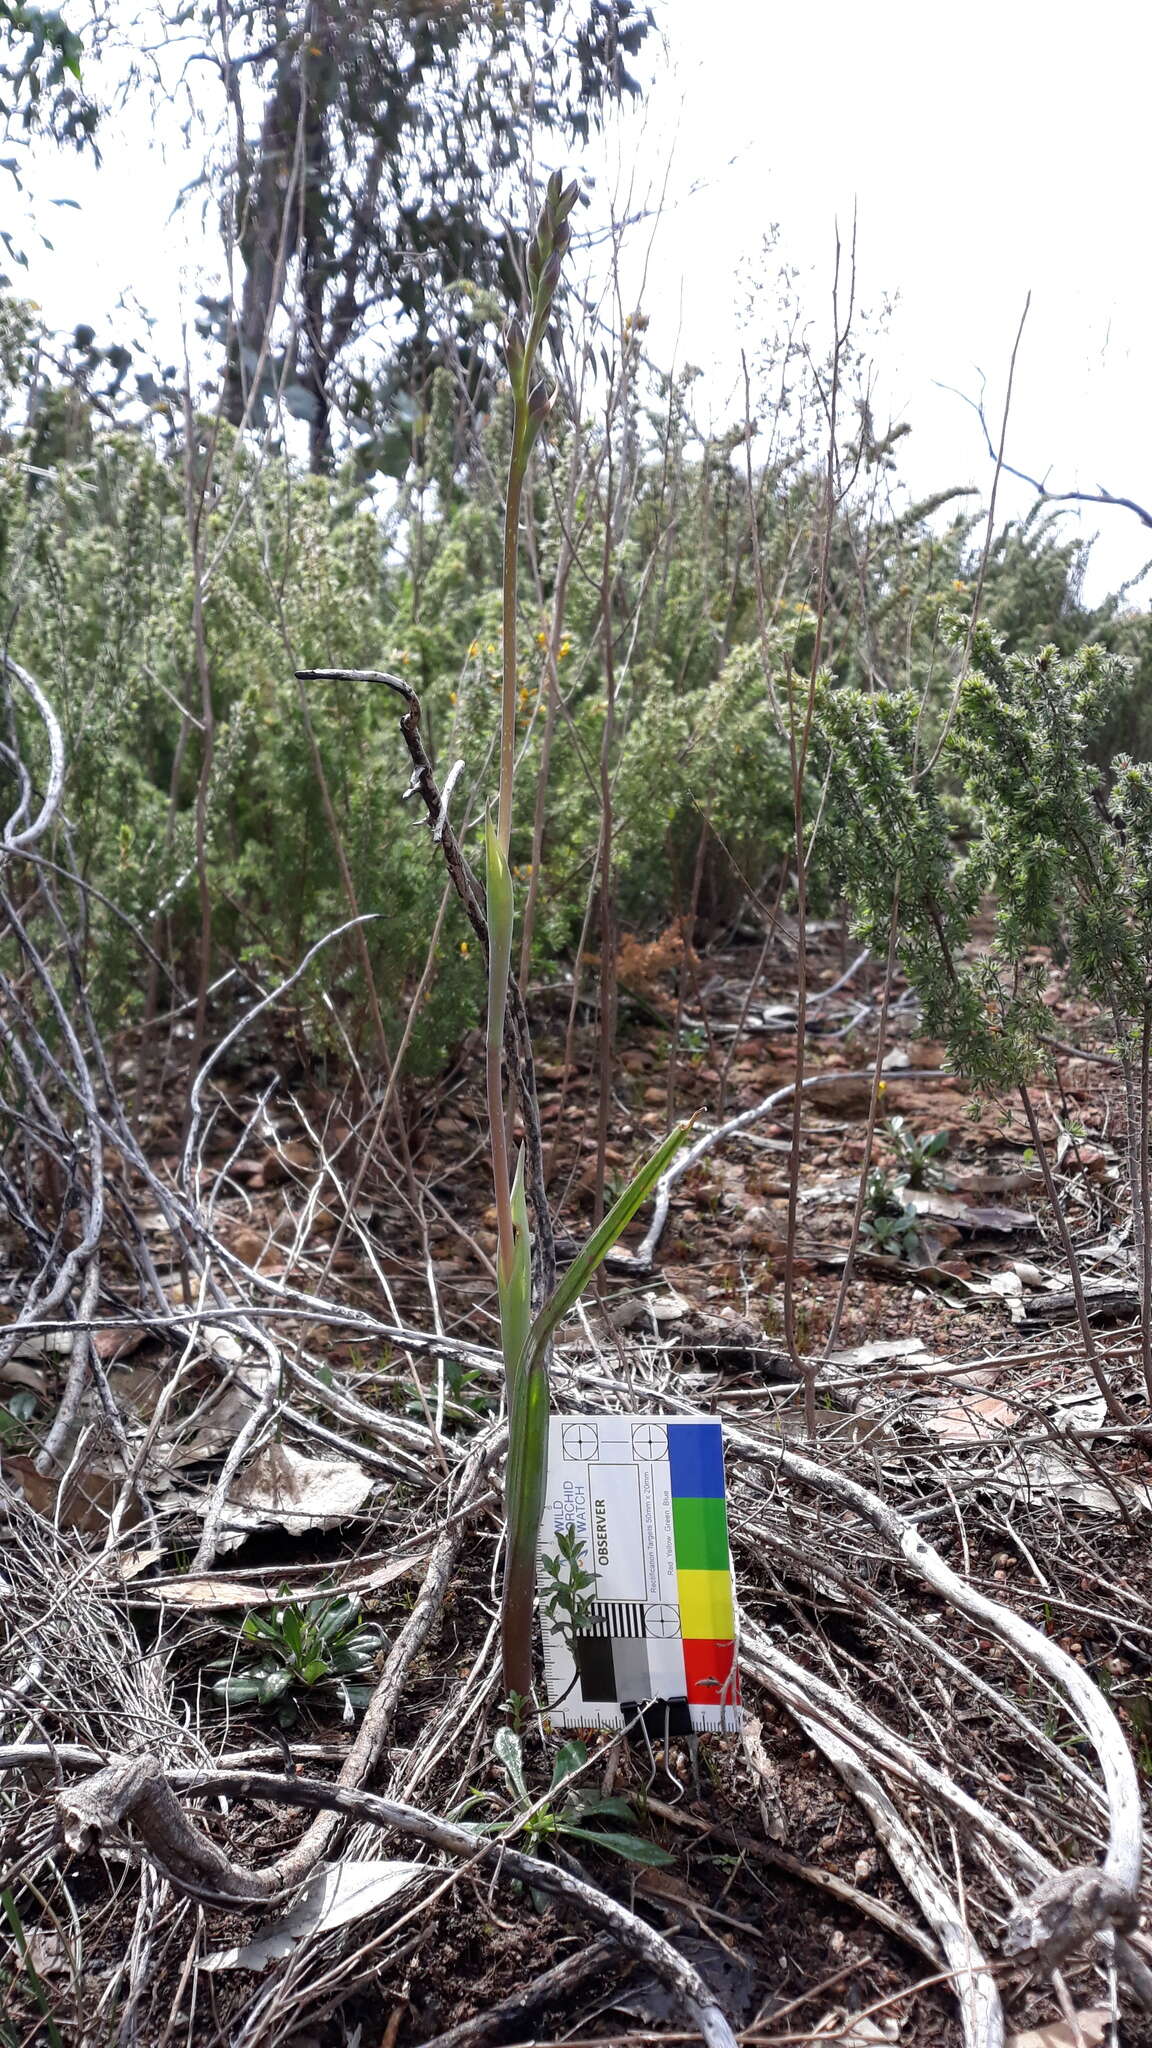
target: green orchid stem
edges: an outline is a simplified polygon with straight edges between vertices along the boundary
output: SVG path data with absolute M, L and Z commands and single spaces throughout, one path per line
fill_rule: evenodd
M 527 1699 L 532 1691 L 532 1648 L 536 1585 L 536 1547 L 546 1488 L 549 1405 L 549 1377 L 544 1358 L 536 1366 L 522 1367 L 509 1415 L 510 1441 L 507 1480 L 507 1544 L 501 1616 L 503 1681 L 506 1696 L 516 1693 Z
M 553 1335 L 689 1135 L 689 1126 L 683 1123 L 672 1131 L 641 1166 L 528 1327 L 525 1310 L 529 1289 L 527 1216 L 520 1173 L 517 1177 L 515 1196 L 519 1285 L 501 1291 L 502 1329 L 509 1386 L 509 1449 L 506 1486 L 508 1541 L 502 1617 L 503 1670 L 506 1690 L 527 1697 L 531 1687 L 532 1626 L 535 1600 L 535 1554 L 546 1488 L 549 1403 L 548 1358 Z M 519 1332 L 514 1368 L 510 1366 L 507 1336 Z
M 528 1698 L 532 1690 L 532 1636 L 535 1599 L 535 1549 L 546 1481 L 549 1392 L 547 1367 L 550 1329 L 539 1336 L 531 1326 L 531 1246 L 521 1163 L 514 1180 L 510 1171 L 508 1110 L 504 1095 L 503 1040 L 515 916 L 510 860 L 519 675 L 517 637 L 519 544 L 524 486 L 531 451 L 551 407 L 551 396 L 534 378 L 535 362 L 554 300 L 578 189 L 550 177 L 535 237 L 527 253 L 530 306 L 526 336 L 515 318 L 505 340 L 513 408 L 505 513 L 502 590 L 502 682 L 497 815 L 486 824 L 487 919 L 489 932 L 486 1085 L 497 1230 L 497 1275 L 509 1426 L 506 1485 L 507 1553 L 502 1611 L 502 1654 L 505 1691 Z
M 498 1274 L 501 1296 L 511 1280 L 515 1255 L 512 1191 L 502 1069 L 504 1028 L 513 937 L 514 911 L 511 878 L 505 850 L 489 818 L 486 827 L 486 902 L 489 941 L 486 1052 L 486 1088 L 495 1204 L 497 1213 Z
M 518 550 L 523 486 L 528 454 L 519 446 L 523 439 L 521 428 L 522 403 L 518 392 L 516 396 L 512 455 L 510 460 L 505 516 L 503 586 L 503 670 L 497 835 L 506 859 L 510 850 L 518 677 L 517 620 L 518 580 Z

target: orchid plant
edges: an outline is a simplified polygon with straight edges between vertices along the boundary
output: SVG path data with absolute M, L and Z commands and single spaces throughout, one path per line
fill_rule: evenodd
M 522 1152 L 513 1171 L 502 1054 L 515 916 L 514 891 L 510 860 L 518 689 L 518 558 L 524 488 L 531 453 L 556 399 L 538 370 L 538 361 L 571 235 L 569 222 L 579 191 L 555 174 L 548 181 L 542 211 L 526 257 L 528 300 L 525 321 L 514 316 L 505 333 L 505 354 L 513 403 L 503 548 L 503 656 L 497 817 L 486 819 L 486 906 L 489 938 L 486 1055 L 487 1103 L 497 1228 L 497 1274 L 509 1433 L 506 1486 L 507 1551 L 502 1604 L 503 1679 L 507 1695 L 525 1700 L 531 1692 L 536 1547 L 546 1484 L 549 1399 L 549 1355 L 553 1334 L 655 1184 L 685 1137 L 685 1126 L 673 1130 L 632 1179 L 534 1317 L 532 1311 L 531 1246 Z

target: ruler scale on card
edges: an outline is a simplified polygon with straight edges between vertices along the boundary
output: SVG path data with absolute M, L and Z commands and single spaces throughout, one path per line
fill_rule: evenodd
M 740 1722 L 735 1603 L 729 1550 L 721 1423 L 712 1419 L 635 1416 L 558 1416 L 550 1420 L 548 1484 L 538 1550 L 539 1565 L 558 1556 L 557 1536 L 575 1530 L 583 1569 L 595 1576 L 576 1616 L 542 1614 L 549 1716 L 557 1726 L 606 1728 L 623 1725 L 625 1703 L 685 1702 L 693 1730 L 734 1729 Z M 555 1578 L 540 1568 L 541 1594 L 552 1592 Z

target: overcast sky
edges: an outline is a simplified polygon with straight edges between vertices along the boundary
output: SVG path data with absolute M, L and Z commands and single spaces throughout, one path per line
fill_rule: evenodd
M 634 242 L 636 272 L 643 261 L 651 354 L 703 364 L 717 422 L 733 418 L 742 334 L 736 317 L 768 229 L 779 226 L 778 260 L 796 265 L 814 320 L 826 319 L 835 227 L 858 219 L 859 299 L 870 310 L 897 301 L 875 346 L 880 413 L 909 421 L 914 431 L 900 449 L 912 490 L 991 480 L 975 417 L 948 386 L 976 396 L 983 373 L 998 422 L 1011 347 L 1029 289 L 1033 300 L 1021 347 L 1008 444 L 1008 459 L 1060 488 L 1097 487 L 1152 501 L 1152 426 L 1147 399 L 1150 312 L 1148 102 L 1152 73 L 1152 11 L 1132 0 L 1098 0 L 1090 10 L 1058 0 L 969 0 L 962 10 L 918 0 L 823 0 L 818 10 L 759 0 L 654 0 L 670 56 L 641 114 L 603 148 L 599 187 L 649 196 L 667 183 L 667 211 L 650 244 L 646 229 Z M 178 334 L 181 305 L 194 297 L 201 244 L 172 214 L 173 199 L 198 166 L 178 152 L 175 120 L 162 161 L 153 127 L 140 119 L 106 137 L 103 170 L 41 160 L 40 196 L 78 198 L 81 208 L 41 212 L 56 250 L 33 254 L 29 286 L 51 322 L 99 321 L 131 287 Z M 1099 535 L 1092 589 L 1110 588 L 1152 559 L 1152 534 L 1125 511 L 1087 508 L 1083 526 Z M 1004 480 L 1004 512 L 1027 510 L 1031 495 Z

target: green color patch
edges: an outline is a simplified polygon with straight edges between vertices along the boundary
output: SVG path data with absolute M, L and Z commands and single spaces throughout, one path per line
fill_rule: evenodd
M 729 1558 L 726 1506 L 723 1499 L 711 1498 L 675 1497 L 673 1501 L 675 1554 L 678 1569 L 682 1571 L 728 1570 Z

